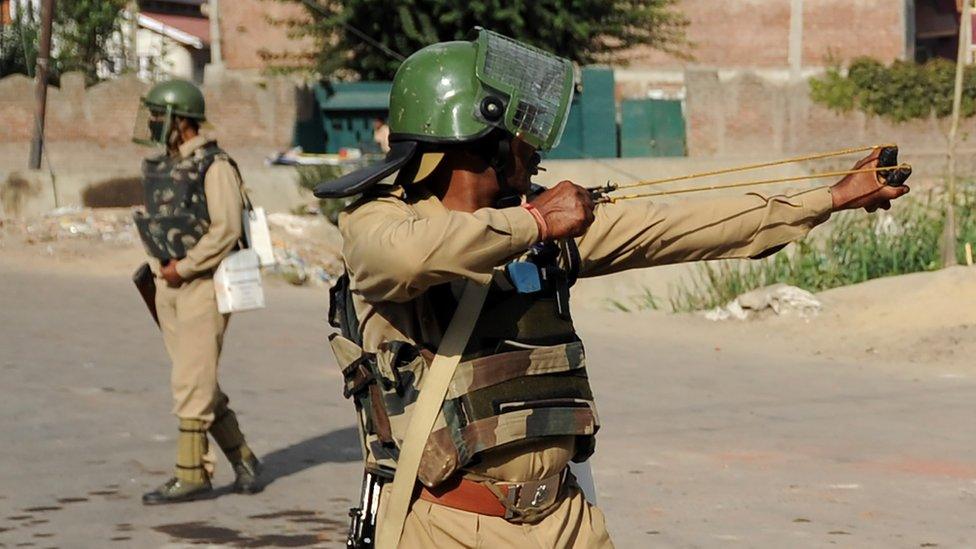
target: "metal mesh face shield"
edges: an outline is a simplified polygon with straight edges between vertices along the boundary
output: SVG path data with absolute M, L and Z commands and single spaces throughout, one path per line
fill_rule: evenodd
M 158 107 L 141 102 L 135 121 L 132 140 L 136 143 L 149 146 L 166 145 L 166 138 L 172 125 L 173 118 L 170 107 Z
M 572 99 L 574 79 L 572 65 L 568 60 L 487 30 L 479 28 L 476 75 L 485 88 L 485 95 L 478 104 L 475 116 L 487 123 L 519 135 L 536 149 L 549 150 L 558 144 L 567 120 Z

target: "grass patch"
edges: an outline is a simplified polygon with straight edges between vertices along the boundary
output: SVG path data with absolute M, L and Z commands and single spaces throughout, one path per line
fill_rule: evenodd
M 896 202 L 889 216 L 884 214 L 864 215 L 863 211 L 842 212 L 833 216 L 829 229 L 792 245 L 772 257 L 757 261 L 750 260 L 699 264 L 690 279 L 672 288 L 669 300 L 673 311 L 684 312 L 708 309 L 725 304 L 744 292 L 779 282 L 783 282 L 814 292 L 857 283 L 880 277 L 935 270 L 942 266 L 939 252 L 944 223 L 942 198 L 930 193 L 919 197 L 912 197 Z M 957 200 L 958 244 L 957 252 L 960 262 L 964 261 L 964 246 L 966 242 L 976 243 L 976 186 L 971 183 L 961 186 Z

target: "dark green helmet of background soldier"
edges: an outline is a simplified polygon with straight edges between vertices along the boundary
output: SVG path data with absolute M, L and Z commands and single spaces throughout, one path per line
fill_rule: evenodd
M 558 144 L 567 120 L 574 87 L 573 67 L 569 61 L 539 49 L 484 29 L 478 28 L 476 40 L 444 42 L 425 47 L 407 58 L 398 69 L 392 86 L 388 121 L 390 129 L 390 151 L 385 161 L 319 185 L 315 192 L 318 197 L 348 196 L 362 191 L 397 170 L 401 171 L 398 181 L 407 183 L 422 180 L 436 167 L 445 145 L 473 142 L 498 129 L 511 137 L 516 135 L 538 150 L 547 151 Z
M 142 99 L 143 104 L 154 110 L 164 111 L 168 109 L 175 115 L 200 120 L 205 120 L 205 102 L 203 94 L 199 87 L 193 83 L 185 80 L 173 79 L 155 84 Z
M 172 130 L 175 126 L 175 117 L 178 116 L 202 122 L 206 121 L 204 96 L 200 88 L 191 82 L 185 80 L 173 79 L 155 84 L 142 98 L 133 133 L 133 142 L 145 145 L 166 145 Z

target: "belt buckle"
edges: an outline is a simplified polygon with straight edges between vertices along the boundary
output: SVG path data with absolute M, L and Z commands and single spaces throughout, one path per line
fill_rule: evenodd
M 506 505 L 506 519 L 510 519 L 516 514 L 525 514 L 526 512 L 545 508 L 554 502 L 557 496 L 563 475 L 556 475 L 536 481 L 530 481 L 511 484 L 507 494 L 508 505 Z

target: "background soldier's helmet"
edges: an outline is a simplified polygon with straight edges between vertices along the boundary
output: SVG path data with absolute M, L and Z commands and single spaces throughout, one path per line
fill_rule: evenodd
M 175 79 L 157 83 L 142 97 L 132 140 L 137 143 L 149 145 L 166 144 L 166 139 L 173 125 L 174 117 L 178 116 L 205 121 L 205 101 L 202 91 L 194 83 L 184 80 Z
M 476 40 L 438 43 L 421 49 L 405 60 L 396 73 L 391 93 L 389 123 L 391 149 L 385 161 L 319 185 L 314 192 L 318 197 L 342 197 L 361 192 L 397 170 L 402 171 L 398 181 L 407 182 L 419 181 L 431 173 L 443 155 L 440 151 L 447 145 L 471 142 L 485 137 L 496 130 L 511 136 L 517 135 L 538 150 L 549 150 L 558 144 L 567 120 L 572 98 L 574 81 L 572 65 L 568 60 L 479 27 Z

